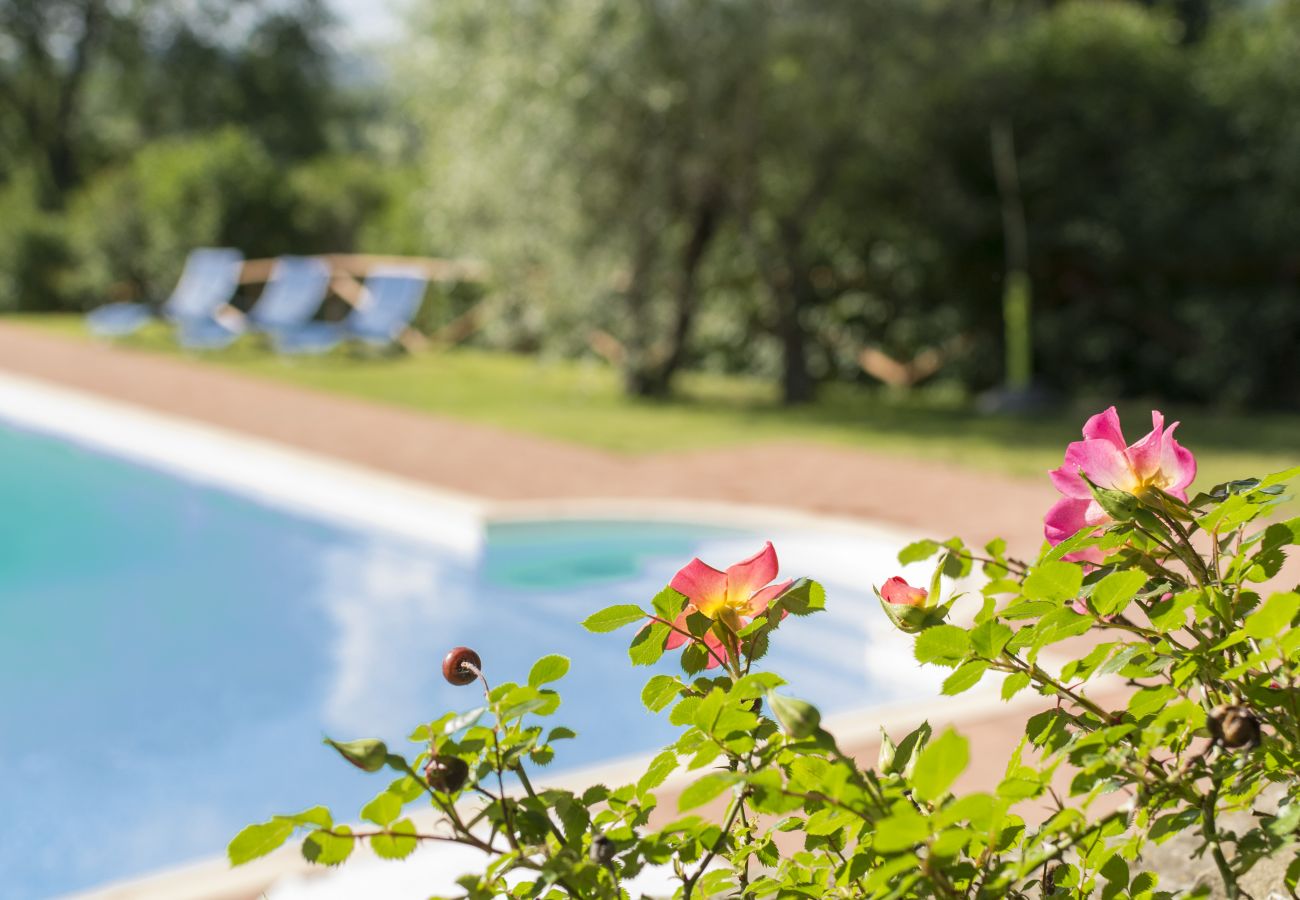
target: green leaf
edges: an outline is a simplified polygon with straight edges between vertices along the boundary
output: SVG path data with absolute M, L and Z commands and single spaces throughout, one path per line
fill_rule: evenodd
M 935 802 L 942 798 L 969 764 L 969 741 L 950 728 L 928 743 L 920 752 L 911 781 L 914 794 L 920 799 Z
M 950 666 L 954 666 L 965 658 L 970 648 L 970 640 L 966 631 L 958 626 L 944 624 L 936 626 L 920 632 L 916 638 L 914 651 L 915 657 L 920 663 L 933 663 Z
M 897 812 L 877 823 L 874 829 L 874 848 L 879 853 L 887 855 L 910 849 L 928 838 L 930 833 L 928 820 L 910 808 L 900 808 Z
M 653 712 L 660 711 L 670 704 L 680 693 L 683 686 L 679 679 L 673 676 L 665 675 L 655 675 L 647 683 L 642 692 L 641 697 L 644 707 Z
M 338 865 L 347 860 L 351 854 L 355 845 L 355 839 L 341 835 L 351 835 L 351 829 L 344 825 L 340 825 L 332 832 L 324 830 L 318 830 L 307 835 L 302 844 L 302 855 L 310 862 L 321 865 L 331 866 Z
M 475 725 L 488 710 L 488 706 L 481 706 L 455 716 L 447 721 L 443 727 L 443 734 L 449 736 L 461 730 Z
M 939 550 L 941 545 L 935 541 L 926 539 L 913 542 L 902 549 L 898 555 L 898 560 L 901 565 L 906 565 L 927 559 Z
M 333 825 L 332 817 L 328 809 L 323 806 L 316 806 L 293 815 L 275 817 L 279 819 L 287 819 L 296 825 L 311 826 L 328 829 Z
M 1147 574 L 1140 570 L 1124 570 L 1111 573 L 1101 580 L 1093 590 L 1090 599 L 1092 607 L 1099 615 L 1108 616 L 1121 613 L 1146 582 L 1148 578 Z
M 1004 680 L 1001 691 L 1001 696 L 1004 701 L 1009 700 L 1022 690 L 1030 685 L 1031 679 L 1027 673 L 1023 672 L 1014 672 Z
M 807 737 L 817 730 L 820 724 L 820 713 L 815 707 L 804 701 L 771 692 L 767 696 L 768 706 L 777 720 L 788 735 L 797 739 Z
M 647 627 L 640 629 L 634 637 L 628 651 L 631 662 L 635 665 L 653 665 L 663 656 L 667 639 L 670 633 L 670 627 L 660 622 L 656 622 Z
M 666 586 L 652 600 L 652 608 L 660 618 L 669 621 L 674 621 L 684 608 L 687 601 L 687 597 L 670 586 Z
M 559 680 L 566 675 L 570 667 L 570 661 L 567 657 L 556 654 L 552 654 L 539 659 L 531 669 L 528 678 L 529 686 L 536 687 Z
M 1075 564 L 1061 561 L 1043 562 L 1036 566 L 1025 579 L 1023 588 L 1024 596 L 1031 600 L 1041 600 L 1066 602 L 1071 601 L 1079 595 L 1082 585 L 1083 575 L 1082 568 Z
M 290 819 L 277 818 L 268 822 L 247 826 L 237 834 L 227 847 L 227 854 L 232 866 L 237 866 L 266 855 L 282 846 L 294 831 L 295 825 Z
M 394 821 L 400 816 L 403 805 L 400 798 L 386 791 L 376 796 L 362 808 L 361 813 L 362 818 L 383 827 Z
M 736 776 L 731 773 L 716 772 L 708 774 L 689 785 L 681 794 L 678 801 L 678 809 L 683 812 L 697 807 L 711 800 L 719 795 L 736 781 Z
M 1278 636 L 1290 626 L 1300 608 L 1300 594 L 1292 593 L 1279 593 L 1273 595 L 1259 608 L 1244 620 L 1244 630 L 1251 638 L 1260 639 Z
M 661 785 L 676 768 L 678 764 L 677 755 L 671 750 L 665 750 L 656 756 L 651 762 L 646 771 L 637 782 L 637 791 L 642 794 Z
M 1012 630 L 994 619 L 989 619 L 980 624 L 970 632 L 969 637 L 970 644 L 975 653 L 987 659 L 996 659 L 1001 653 L 1007 642 L 1012 637 Z
M 962 693 L 978 684 L 988 668 L 988 663 L 983 660 L 969 660 L 962 664 L 942 683 L 942 694 L 951 696 Z
M 825 590 L 821 584 L 806 578 L 799 578 L 788 589 L 772 602 L 774 607 L 781 610 L 787 610 L 793 615 L 804 616 L 825 608 Z
M 415 825 L 408 819 L 403 819 L 394 823 L 386 829 L 393 834 L 376 835 L 370 838 L 371 848 L 376 855 L 385 859 L 402 859 L 409 855 L 415 850 L 417 843 Z
M 324 742 L 333 748 L 349 762 L 367 772 L 375 772 L 383 768 L 387 761 L 388 753 L 385 743 L 375 739 L 364 739 L 348 742 L 339 742 L 326 738 Z
M 646 619 L 648 615 L 637 606 L 628 604 L 609 606 L 597 612 L 588 617 L 582 624 L 589 631 L 597 633 L 611 632 L 627 625 Z

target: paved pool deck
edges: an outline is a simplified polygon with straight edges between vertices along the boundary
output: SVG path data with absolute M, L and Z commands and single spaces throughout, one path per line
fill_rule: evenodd
M 246 376 L 195 360 L 62 337 L 0 320 L 0 372 L 17 375 L 343 461 L 447 491 L 494 501 L 680 501 L 758 505 L 883 524 L 940 538 L 958 534 L 973 542 L 1003 535 L 1014 553 L 1032 556 L 1041 542 L 1040 519 L 1055 493 L 1046 479 L 1020 479 L 915 459 L 814 444 L 766 443 L 750 447 L 640 455 L 620 455 L 506 430 L 347 398 Z M 990 789 L 1001 776 L 1003 763 L 1022 733 L 1025 716 L 1048 702 L 1035 697 L 1015 706 L 960 700 L 893 714 L 889 731 L 896 736 L 928 717 L 936 727 L 953 720 L 973 742 L 972 765 L 961 786 Z M 255 898 L 279 876 L 304 866 L 293 851 L 230 875 L 216 862 L 151 883 L 139 882 L 98 897 Z M 846 728 L 845 746 L 867 765 L 874 764 L 878 741 L 875 721 Z M 664 809 L 676 808 L 671 798 L 664 798 Z

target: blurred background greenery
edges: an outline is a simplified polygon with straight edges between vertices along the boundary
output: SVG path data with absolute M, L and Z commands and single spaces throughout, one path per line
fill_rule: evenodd
M 231 244 L 250 256 L 351 251 L 480 257 L 493 271 L 473 345 L 560 357 L 602 359 L 619 368 L 623 390 L 647 398 L 671 393 L 684 371 L 736 375 L 771 385 L 785 404 L 880 382 L 969 397 L 1006 383 L 1032 383 L 1082 401 L 1134 398 L 1242 409 L 1300 410 L 1300 1 L 1278 0 L 410 0 L 399 24 L 380 41 L 339 44 L 342 24 L 317 0 L 206 2 L 199 0 L 0 0 L 0 311 L 74 311 L 116 299 L 165 296 L 191 247 Z M 456 311 L 445 301 L 425 317 L 433 325 Z

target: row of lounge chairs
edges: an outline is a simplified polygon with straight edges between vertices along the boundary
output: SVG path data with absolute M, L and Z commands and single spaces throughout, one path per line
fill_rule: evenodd
M 113 303 L 95 309 L 86 317 L 89 328 L 99 336 L 118 337 L 134 333 L 159 317 L 173 326 L 180 345 L 195 350 L 216 350 L 231 345 L 244 334 L 266 335 L 279 353 L 324 353 L 348 341 L 385 349 L 399 342 L 419 310 L 429 278 L 425 271 L 416 266 L 382 265 L 370 269 L 359 289 L 348 298 L 352 308 L 340 321 L 322 321 L 317 318 L 336 275 L 324 258 L 287 256 L 275 259 L 260 297 L 245 314 L 230 305 L 241 283 L 245 261 L 239 250 L 227 248 L 201 248 L 190 252 L 176 288 L 163 304 Z

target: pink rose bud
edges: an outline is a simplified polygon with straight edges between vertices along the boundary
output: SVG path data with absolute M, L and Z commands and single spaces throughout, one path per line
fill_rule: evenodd
M 910 586 L 903 578 L 895 576 L 888 579 L 880 589 L 879 593 L 882 599 L 890 604 L 920 608 L 924 608 L 928 597 L 928 591 L 924 589 Z

